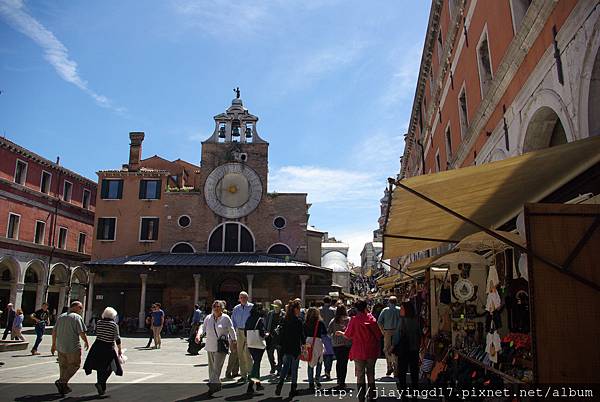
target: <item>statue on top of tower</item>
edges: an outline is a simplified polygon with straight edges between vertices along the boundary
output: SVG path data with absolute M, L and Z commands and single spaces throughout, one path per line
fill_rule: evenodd
M 236 99 L 239 99 L 240 97 L 240 91 L 239 87 L 237 87 L 233 90 L 236 94 Z

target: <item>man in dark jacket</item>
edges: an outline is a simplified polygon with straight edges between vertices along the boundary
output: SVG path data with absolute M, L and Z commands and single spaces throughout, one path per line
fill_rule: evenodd
M 7 313 L 6 311 L 7 316 L 6 327 L 3 334 L 2 340 L 4 340 L 7 338 L 8 332 L 11 332 L 11 338 L 13 338 L 12 333 L 12 329 L 15 317 L 15 311 L 12 303 L 8 303 L 7 308 Z
M 282 309 L 282 301 L 278 299 L 272 303 L 273 310 L 269 311 L 266 320 L 266 332 L 267 353 L 271 369 L 269 374 L 275 374 L 276 372 L 278 376 L 281 369 L 282 361 L 281 347 L 280 344 L 281 337 L 280 331 L 276 330 L 278 326 L 282 323 L 285 315 Z M 275 350 L 277 353 L 277 361 L 275 361 Z

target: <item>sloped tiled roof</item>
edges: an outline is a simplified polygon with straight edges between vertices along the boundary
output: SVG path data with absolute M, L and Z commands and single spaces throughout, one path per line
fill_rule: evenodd
M 196 253 L 182 254 L 158 252 L 153 252 L 139 255 L 118 257 L 100 260 L 91 261 L 86 264 L 92 267 L 125 265 L 126 266 L 194 266 L 198 267 L 202 266 L 209 267 L 219 266 L 238 267 L 275 267 L 290 268 L 294 267 L 319 269 L 329 271 L 328 268 L 314 266 L 303 262 L 297 261 L 280 256 L 261 254 L 225 253 L 208 253 L 202 254 Z

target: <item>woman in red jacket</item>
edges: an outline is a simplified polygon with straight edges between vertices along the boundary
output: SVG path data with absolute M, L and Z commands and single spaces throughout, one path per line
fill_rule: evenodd
M 357 380 L 358 394 L 359 401 L 363 402 L 367 396 L 368 389 L 368 399 L 373 400 L 375 393 L 375 364 L 380 352 L 380 341 L 382 334 L 376 320 L 368 309 L 366 301 L 360 300 L 354 303 L 357 314 L 351 319 L 345 332 L 337 331 L 335 335 L 342 335 L 352 340 L 352 345 L 350 350 L 349 359 L 354 361 Z

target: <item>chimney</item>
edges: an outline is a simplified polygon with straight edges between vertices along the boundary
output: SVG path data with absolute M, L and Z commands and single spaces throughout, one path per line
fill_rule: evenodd
M 140 166 L 141 155 L 142 149 L 142 142 L 144 138 L 144 132 L 130 132 L 129 136 L 130 138 L 130 151 L 128 169 L 134 171 L 139 170 Z

